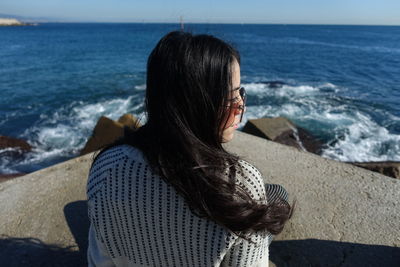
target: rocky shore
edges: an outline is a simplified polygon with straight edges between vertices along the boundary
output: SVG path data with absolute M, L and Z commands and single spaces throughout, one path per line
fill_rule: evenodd
M 323 144 L 310 133 L 306 130 L 299 127 L 289 120 L 282 117 L 277 117 L 275 118 L 265 118 L 250 120 L 247 122 L 243 129 L 244 132 L 272 141 L 282 144 L 294 147 L 302 151 L 305 151 L 320 155 L 323 147 Z M 390 177 L 400 179 L 400 162 L 388 161 L 384 162 L 345 162 L 371 171 L 377 172 Z
M 279 117 L 274 118 L 265 118 L 249 120 L 243 128 L 242 131 L 249 134 L 278 143 L 293 147 L 299 150 L 313 153 L 317 155 L 321 154 L 324 145 L 308 131 L 296 125 L 287 118 Z M 93 152 L 113 142 L 123 135 L 124 127 L 128 127 L 133 128 L 140 127 L 136 118 L 131 114 L 125 114 L 116 121 L 110 119 L 106 117 L 101 117 L 98 121 L 90 137 L 81 151 L 79 155 L 84 155 L 88 153 Z M 24 140 L 4 136 L 0 136 L 0 155 L 15 158 L 23 157 L 25 153 L 31 151 L 32 147 Z M 388 161 L 386 162 L 346 162 L 346 163 L 388 176 L 394 178 L 400 179 L 400 162 Z M 0 174 L 0 182 L 24 175 L 23 173 L 5 174 Z
M 272 141 L 278 143 L 297 148 L 297 150 L 309 152 L 320 155 L 323 147 L 322 143 L 306 130 L 297 126 L 292 122 L 286 118 L 280 117 L 274 118 L 265 118 L 249 120 L 244 127 L 242 131 L 246 133 Z M 105 117 L 101 117 L 94 128 L 93 133 L 80 153 L 82 155 L 95 151 L 104 146 L 111 143 L 122 136 L 124 127 L 129 127 L 133 128 L 138 127 L 136 118 L 130 114 L 125 114 L 116 121 L 110 119 Z M 400 179 L 400 162 L 345 162 L 371 171 L 378 172 L 384 175 L 395 178 Z
M 0 135 L 0 157 L 8 158 L 12 158 L 14 160 L 20 159 L 20 158 L 24 157 L 25 153 L 32 151 L 32 147 L 28 142 L 24 140 L 11 137 L 3 136 Z M 20 173 L 4 174 L 0 173 L 0 182 L 1 182 L 21 176 L 25 175 L 25 173 Z

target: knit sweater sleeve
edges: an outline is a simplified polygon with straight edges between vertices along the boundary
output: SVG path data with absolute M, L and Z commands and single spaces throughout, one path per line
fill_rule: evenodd
M 105 246 L 102 242 L 97 239 L 95 230 L 93 224 L 91 224 L 89 228 L 89 236 L 88 234 L 89 243 L 92 245 L 88 247 L 87 255 L 88 263 L 88 267 L 114 267 L 115 265 L 107 250 Z
M 243 239 L 239 238 L 236 241 L 228 251 L 223 260 L 220 267 L 268 267 L 269 259 L 268 238 L 261 237 L 257 237 L 258 241 L 258 244 L 254 244 L 247 241 Z
M 268 233 L 255 233 L 250 238 L 252 242 L 250 242 L 242 238 L 238 237 L 228 250 L 222 262 L 221 266 L 226 267 L 236 266 L 244 267 L 249 266 L 253 267 L 264 266 L 262 267 L 268 266 L 268 259 L 269 255 L 268 250 L 269 242 L 268 237 L 269 239 Z M 253 199 L 266 203 L 266 193 L 263 179 L 261 173 L 252 165 L 246 161 L 240 160 L 236 175 L 237 179 L 235 184 L 242 186 L 250 195 Z
M 236 184 L 240 186 L 246 190 L 254 200 L 259 201 L 266 203 L 267 198 L 266 193 L 264 181 L 262 175 L 258 169 L 251 164 L 243 160 L 239 160 L 239 165 L 236 171 Z
M 89 174 L 88 184 L 87 185 L 87 195 L 88 215 L 90 223 L 88 237 L 88 241 L 87 258 L 89 267 L 109 267 L 116 266 L 108 250 L 100 231 L 100 219 L 105 215 L 99 212 L 99 207 L 103 207 L 104 197 L 99 198 L 104 192 L 104 183 L 114 168 L 114 164 L 125 155 L 118 149 L 111 149 L 105 152 L 94 162 Z

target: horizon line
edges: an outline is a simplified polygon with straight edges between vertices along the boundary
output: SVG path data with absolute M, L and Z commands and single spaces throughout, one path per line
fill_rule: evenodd
M 267 22 L 206 22 L 186 22 L 183 24 L 216 24 L 239 25 L 298 25 L 321 26 L 388 26 L 399 27 L 400 24 L 356 24 L 358 23 L 353 24 L 349 24 L 343 23 L 344 24 L 336 23 L 289 23 Z M 63 23 L 68 24 L 66 23 L 75 24 L 81 23 L 92 24 L 181 24 L 178 20 L 177 22 L 145 21 L 40 21 L 24 20 L 26 21 L 20 20 L 23 22 L 49 23 Z
M 0 13 L 0 18 L 13 18 L 18 20 L 22 22 L 31 23 L 108 23 L 112 24 L 121 23 L 119 24 L 137 23 L 146 24 L 144 23 L 153 24 L 179 24 L 182 22 L 178 20 L 167 19 L 161 20 L 154 19 L 156 20 L 137 19 L 130 21 L 128 19 L 120 21 L 108 21 L 86 20 L 80 20 L 71 18 L 67 18 L 40 16 L 24 16 L 13 14 Z M 194 20 L 190 21 L 184 22 L 184 24 L 220 24 L 243 25 L 308 25 L 339 26 L 396 26 L 394 27 L 400 26 L 400 22 L 392 23 L 356 23 L 335 23 L 301 22 L 264 22 L 260 21 L 252 22 L 234 22 L 230 21 L 218 22 L 219 21 L 212 22 L 194 18 Z

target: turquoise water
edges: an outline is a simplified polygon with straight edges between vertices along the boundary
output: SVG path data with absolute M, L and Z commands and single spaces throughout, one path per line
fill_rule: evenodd
M 187 24 L 186 30 L 196 33 L 206 33 L 215 35 L 233 44 L 240 51 L 242 58 L 242 82 L 249 94 L 248 107 L 242 125 L 250 118 L 284 116 L 310 131 L 326 145 L 322 156 L 339 160 L 352 161 L 373 161 L 400 160 L 400 33 L 400 27 L 367 26 L 251 25 Z M 76 156 L 84 145 L 99 117 L 103 115 L 116 119 L 127 111 L 143 118 L 143 101 L 145 86 L 145 69 L 147 56 L 160 38 L 169 31 L 179 29 L 179 25 L 171 24 L 42 24 L 34 27 L 1 27 L 0 33 L 0 134 L 25 139 L 35 147 L 33 151 L 18 159 L 8 157 L 5 151 L 0 151 L 0 173 L 30 172 Z

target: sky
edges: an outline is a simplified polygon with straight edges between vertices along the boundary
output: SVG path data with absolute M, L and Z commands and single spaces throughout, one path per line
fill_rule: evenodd
M 179 22 L 181 16 L 184 22 L 227 23 L 266 23 L 289 24 L 323 24 L 400 25 L 400 0 L 244 0 L 240 1 L 232 0 L 205 0 L 199 1 L 187 0 L 77 0 L 0 0 L 0 14 L 18 15 L 33 18 L 44 18 L 54 21 L 79 22 Z

